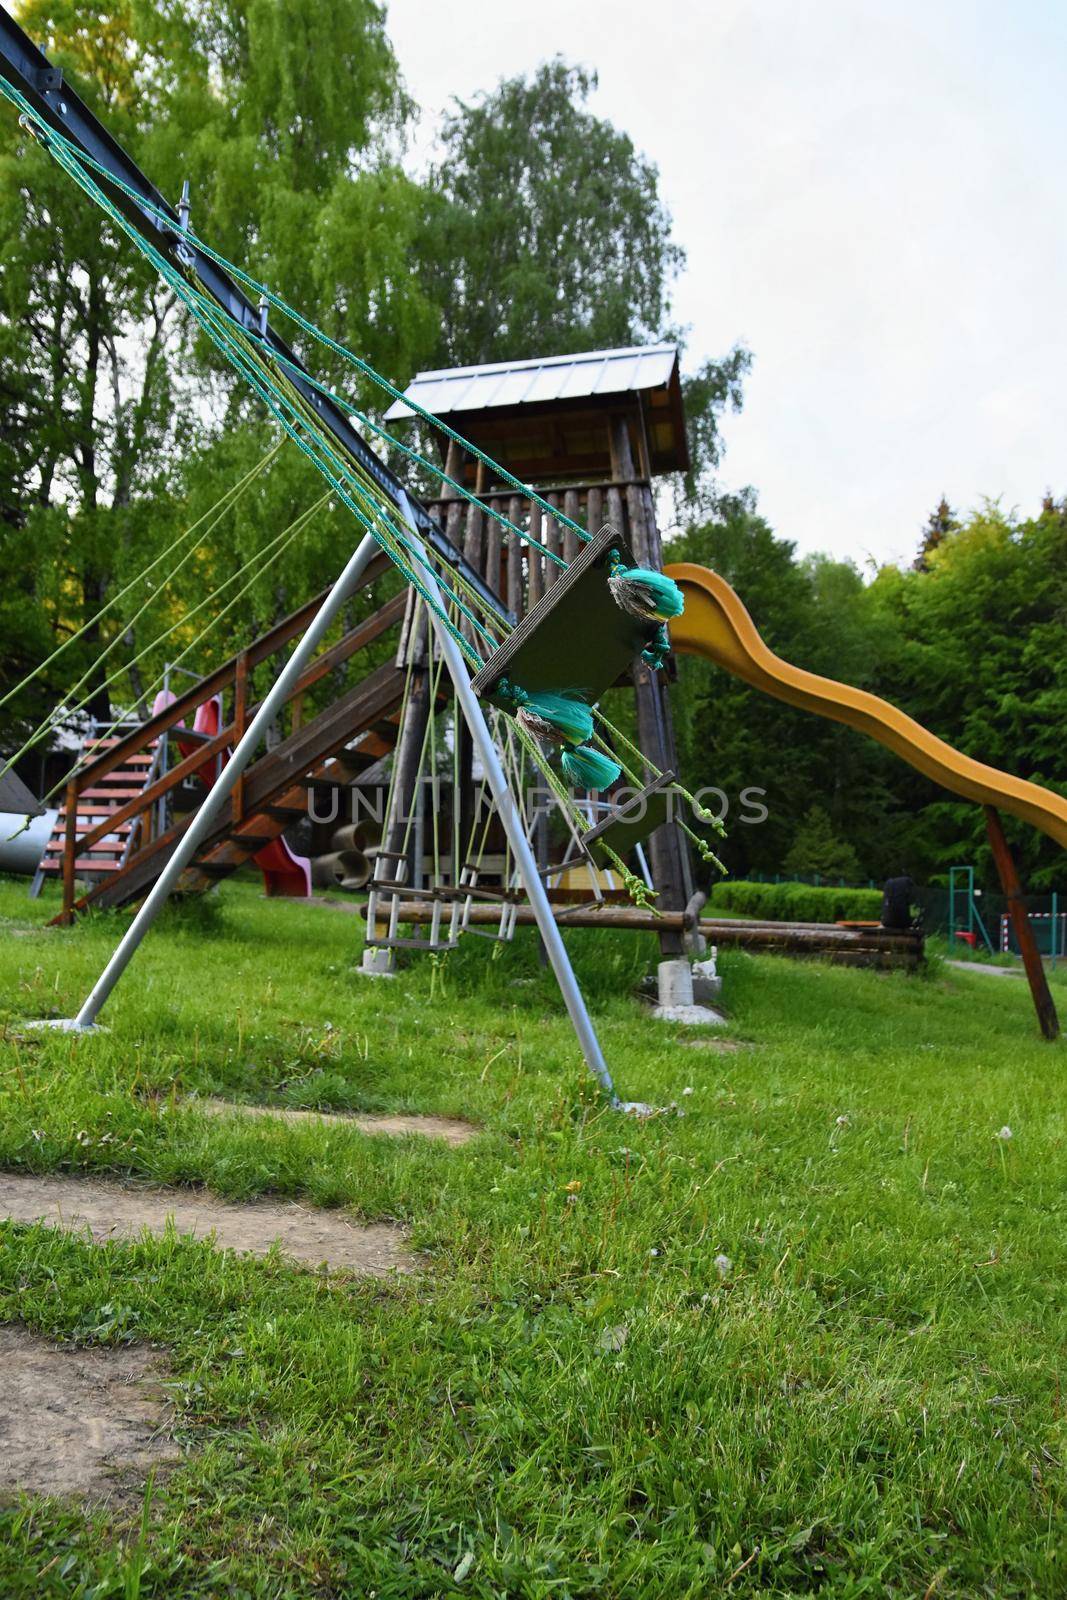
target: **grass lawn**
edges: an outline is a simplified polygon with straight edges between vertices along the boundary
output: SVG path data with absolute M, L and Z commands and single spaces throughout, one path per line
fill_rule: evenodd
M 940 967 L 925 979 L 730 954 L 720 960 L 736 1049 L 652 1022 L 627 995 L 655 946 L 630 934 L 567 935 L 622 1095 L 681 1109 L 640 1124 L 598 1106 L 552 984 L 527 937 L 502 950 L 477 939 L 448 959 L 418 958 L 393 984 L 356 979 L 361 921 L 331 908 L 262 900 L 252 884 L 229 884 L 200 912 L 169 911 L 107 1007 L 107 1035 L 17 1037 L 23 1017 L 73 1014 L 123 926 L 105 915 L 68 932 L 35 930 L 52 908 L 0 883 L 2 1168 L 205 1186 L 235 1200 L 273 1192 L 409 1225 L 427 1270 L 393 1283 L 300 1271 L 278 1258 L 239 1258 L 178 1237 L 100 1247 L 38 1227 L 0 1226 L 0 1316 L 66 1341 L 155 1342 L 167 1352 L 184 1461 L 158 1484 L 144 1523 L 32 1499 L 0 1509 L 0 1593 L 4 1596 L 484 1597 L 925 1596 L 1055 1596 L 1067 1593 L 1063 1368 L 1067 1239 L 1064 1049 L 1038 1039 L 1025 984 Z M 472 1118 L 485 1131 L 461 1149 L 319 1125 L 234 1125 L 196 1110 L 195 1093 L 297 1106 L 431 1112 Z

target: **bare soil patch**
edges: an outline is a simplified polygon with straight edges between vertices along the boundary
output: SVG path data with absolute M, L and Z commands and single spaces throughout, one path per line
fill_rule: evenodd
M 676 1041 L 686 1048 L 720 1054 L 728 1054 L 751 1049 L 752 1045 L 748 1042 L 731 1039 L 716 1038 L 704 1036 Z
M 198 1108 L 212 1115 L 223 1116 L 237 1116 L 296 1125 L 311 1123 L 347 1126 L 372 1135 L 398 1135 L 415 1134 L 460 1146 L 474 1137 L 480 1130 L 469 1123 L 456 1119 L 426 1114 L 371 1114 L 312 1110 L 254 1105 L 204 1097 L 194 1103 Z
M 165 1430 L 170 1415 L 162 1385 L 167 1370 L 161 1356 L 142 1347 L 81 1349 L 57 1347 L 25 1328 L 0 1326 L 0 1363 L 4 1376 L 0 1391 L 0 1495 L 23 1491 L 35 1495 L 82 1495 L 93 1500 L 125 1500 L 139 1497 L 149 1471 L 178 1459 L 178 1448 Z
M 404 1245 L 404 1230 L 390 1223 L 359 1223 L 336 1211 L 313 1209 L 295 1202 L 259 1200 L 242 1204 L 230 1203 L 202 1191 L 128 1187 L 114 1182 L 66 1177 L 0 1174 L 0 1218 L 26 1223 L 40 1222 L 74 1233 L 89 1233 L 95 1242 L 136 1240 L 144 1233 L 162 1237 L 171 1223 L 178 1233 L 202 1239 L 212 1237 L 215 1247 L 264 1256 L 275 1243 L 284 1254 L 312 1268 L 322 1265 L 364 1276 L 380 1277 L 413 1270 L 416 1263 Z

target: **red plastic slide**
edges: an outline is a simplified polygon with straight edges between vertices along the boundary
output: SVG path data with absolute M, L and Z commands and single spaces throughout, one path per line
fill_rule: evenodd
M 269 897 L 309 897 L 311 893 L 311 870 L 309 860 L 294 853 L 282 836 L 259 849 L 253 859 L 263 874 L 265 894 Z M 220 731 L 222 724 L 222 701 L 219 695 L 201 704 L 195 713 L 193 731 L 213 738 Z M 222 754 L 199 770 L 199 775 L 208 787 L 214 783 L 226 762 L 226 755 Z M 169 690 L 157 694 L 152 710 L 154 715 L 173 702 L 177 697 Z M 192 741 L 183 742 L 178 731 L 178 746 L 183 757 L 190 755 L 198 747 Z

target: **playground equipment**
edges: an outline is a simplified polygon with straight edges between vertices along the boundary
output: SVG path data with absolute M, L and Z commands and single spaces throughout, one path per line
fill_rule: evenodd
M 621 642 L 656 668 L 670 649 L 664 623 L 681 608 L 679 592 L 659 571 L 635 565 L 624 541 L 612 533 L 546 603 L 532 611 L 521 641 L 525 654 L 502 671 L 501 651 L 515 620 L 448 537 L 369 448 L 351 418 L 379 437 L 385 433 L 372 418 L 320 384 L 269 325 L 273 309 L 398 400 L 400 394 L 358 357 L 329 339 L 272 291 L 223 259 L 193 233 L 188 185 L 177 209 L 169 206 L 7 14 L 0 17 L 0 89 L 19 111 L 21 124 L 144 255 L 221 354 L 256 391 L 285 434 L 305 453 L 365 534 L 239 740 L 221 732 L 178 765 L 204 765 L 233 743 L 232 753 L 194 817 L 153 843 L 145 874 L 153 886 L 76 1018 L 57 1024 L 78 1033 L 90 1029 L 166 898 L 212 838 L 262 739 L 295 692 L 348 598 L 384 553 L 428 607 L 435 642 L 461 709 L 588 1066 L 616 1105 L 619 1101 L 562 942 L 522 823 L 471 681 L 468 665 L 496 667 L 488 689 L 508 710 L 524 743 L 536 751 L 533 737 L 562 748 L 561 767 L 567 779 L 602 788 L 624 770 L 607 752 L 604 721 L 594 730 L 593 696 L 585 685 L 571 691 L 546 686 L 537 629 L 550 624 L 555 606 L 580 586 L 588 602 L 605 593 L 615 609 L 611 660 L 618 661 Z M 248 855 L 267 843 L 239 826 L 227 829 Z M 490 511 L 512 539 L 528 542 L 531 532 Z M 154 718 L 156 735 L 179 720 L 173 705 Z M 78 829 L 76 778 L 66 825 L 73 841 Z M 480 460 L 520 490 L 516 476 L 476 450 Z M 348 725 L 322 751 L 333 755 L 352 739 Z M 573 803 L 559 779 L 549 779 L 564 808 Z M 424 421 L 467 443 L 423 409 Z M 433 463 L 395 442 L 408 456 L 430 471 Z M 64 897 L 70 902 L 74 864 L 72 851 Z M 244 283 L 259 297 L 256 308 L 238 285 Z M 589 535 L 567 518 L 579 542 Z M 599 850 L 611 858 L 612 846 L 602 839 Z M 567 560 L 551 556 L 566 576 Z
M 790 704 L 854 728 L 874 738 L 943 787 L 983 805 L 990 842 L 1026 971 L 1041 1030 L 1051 1040 L 1059 1034 L 1057 1015 L 1023 901 L 1022 890 L 1000 818 L 1001 809 L 1019 817 L 1067 848 L 1067 798 L 985 765 L 952 748 L 902 712 L 872 694 L 799 669 L 782 660 L 765 645 L 738 596 L 721 577 L 697 565 L 682 562 L 667 569 L 685 595 L 685 611 L 672 628 L 673 648 L 701 655 L 756 688 Z
M 283 835 L 279 834 L 262 845 L 252 858 L 262 874 L 267 897 L 307 897 L 311 891 L 311 863 L 291 850 Z M 183 739 L 184 726 L 179 721 L 174 730 L 178 750 L 186 760 L 197 750 L 197 743 L 218 741 L 224 725 L 222 695 L 216 692 L 196 707 L 192 732 L 195 737 L 192 742 L 187 734 Z M 215 783 L 230 756 L 230 746 L 202 762 L 197 777 L 208 789 Z M 165 711 L 176 698 L 173 691 L 166 687 L 157 697 L 153 705 L 153 713 Z
M 65 875 L 68 856 L 74 873 L 87 881 L 101 882 L 120 870 L 151 819 L 130 819 L 125 803 L 148 787 L 157 776 L 160 751 L 154 744 L 148 748 L 130 753 L 110 768 L 98 780 L 81 786 L 75 798 L 69 794 L 52 815 L 52 826 L 33 878 L 30 894 L 38 897 L 45 880 Z M 111 733 L 87 737 L 83 742 L 79 757 L 87 766 L 107 757 L 120 741 Z
M 71 1028 L 90 1028 L 171 888 L 223 875 L 267 847 L 305 806 L 296 789 L 333 776 L 385 720 L 399 719 L 395 780 L 403 794 L 436 696 L 429 677 L 438 658 L 467 729 L 454 724 L 462 786 L 476 756 L 506 835 L 516 878 L 531 908 L 589 1067 L 609 1095 L 613 1085 L 559 936 L 537 854 L 486 720 L 487 706 L 504 715 L 566 814 L 582 823 L 579 838 L 589 864 L 617 871 L 639 900 L 647 894 L 620 854 L 647 834 L 664 917 L 657 924 L 664 956 L 686 951 L 691 882 L 685 837 L 708 849 L 677 815 L 668 821 L 664 796 L 674 786 L 669 710 L 662 674 L 670 647 L 667 626 L 716 660 L 715 575 L 686 567 L 681 587 L 661 571 L 649 477 L 669 449 L 678 392 L 676 352 L 661 347 L 650 354 L 667 359 L 668 374 L 633 390 L 618 375 L 618 357 L 639 374 L 645 351 L 605 352 L 564 360 L 594 368 L 598 404 L 607 404 L 611 482 L 585 485 L 585 526 L 579 520 L 580 488 L 568 486 L 554 498 L 531 487 L 521 460 L 503 449 L 500 460 L 417 398 L 418 381 L 403 395 L 258 281 L 221 257 L 193 232 L 188 188 L 176 210 L 167 204 L 14 23 L 0 14 L 0 85 L 33 135 L 149 261 L 221 354 L 254 389 L 285 435 L 305 453 L 365 533 L 331 592 L 305 611 L 306 632 L 254 714 L 246 704 L 249 648 L 232 662 L 232 719 L 159 782 L 171 783 L 232 751 L 197 813 L 139 848 L 109 882 L 74 898 L 80 775 L 68 795 L 63 916 L 85 905 L 148 897 Z M 337 648 L 354 653 L 359 629 L 315 657 L 347 599 L 390 561 L 410 586 L 404 616 L 409 633 L 415 594 L 426 606 L 433 638 L 412 696 L 404 696 L 402 668 L 390 662 L 306 725 L 297 725 L 291 707 Z M 387 393 L 405 413 L 414 413 L 448 442 L 443 469 L 317 381 L 270 325 L 271 315 L 282 316 Z M 844 721 L 871 715 L 839 685 L 819 698 L 812 675 L 766 671 L 774 656 L 752 635 L 731 667 L 762 687 Z M 355 423 L 443 481 L 443 528 L 372 452 Z M 640 813 L 623 808 L 587 826 L 562 780 L 595 790 L 607 789 L 623 770 L 639 791 Z M 596 710 L 599 695 L 631 672 L 637 688 L 638 744 L 634 746 Z M 157 738 L 230 682 L 225 668 L 138 729 L 138 740 Z M 597 411 L 571 374 L 546 403 L 575 414 Z M 153 784 L 80 839 L 129 819 L 162 797 Z M 476 883 L 431 884 L 439 937 L 444 892 L 471 902 Z M 256 759 L 260 739 L 288 708 L 291 728 L 282 745 Z M 100 779 L 133 749 L 121 739 L 87 771 Z M 891 745 L 889 707 L 865 728 Z M 413 884 L 398 871 L 389 889 L 395 902 Z M 573 469 L 579 468 L 581 424 L 567 445 Z M 681 612 L 687 596 L 699 615 L 687 634 Z M 380 861 L 402 861 L 388 833 Z
M 950 942 L 954 945 L 957 940 L 967 944 L 974 950 L 980 937 L 987 949 L 992 955 L 994 947 L 977 903 L 977 893 L 974 882 L 974 870 L 972 866 L 952 866 L 949 872 L 948 898 L 949 904 L 948 918 Z

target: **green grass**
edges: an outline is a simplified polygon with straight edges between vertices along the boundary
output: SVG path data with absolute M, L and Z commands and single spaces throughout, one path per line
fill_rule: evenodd
M 425 1277 L 386 1285 L 296 1271 L 279 1259 L 238 1259 L 178 1238 L 99 1248 L 34 1227 L 0 1227 L 0 1314 L 65 1340 L 156 1342 L 168 1350 L 184 1463 L 156 1483 L 144 1526 L 28 1499 L 0 1513 L 0 1592 L 5 1596 L 501 1597 L 910 1596 L 1053 1596 L 1066 1593 L 1063 1476 L 1067 1431 L 1057 1372 L 1065 1330 L 1064 1050 L 1038 1039 L 1024 984 L 936 967 L 927 979 L 728 954 L 721 962 L 737 1052 L 693 1048 L 693 1036 L 654 1024 L 627 995 L 655 947 L 630 935 L 567 935 L 622 1093 L 684 1112 L 636 1124 L 596 1104 L 554 990 L 528 938 L 500 951 L 480 940 L 443 961 L 418 960 L 392 985 L 355 979 L 361 922 L 337 911 L 259 899 L 251 885 L 225 887 L 209 914 L 167 915 L 112 999 L 106 1036 L 16 1036 L 19 1018 L 72 1013 L 112 947 L 122 920 L 103 916 L 70 932 L 24 932 L 53 909 L 0 884 L 4 1023 L 0 1164 L 9 1170 L 101 1172 L 210 1187 L 236 1199 L 270 1191 L 408 1223 L 429 1261 Z M 484 1133 L 460 1150 L 325 1127 L 225 1126 L 182 1103 L 193 1092 L 296 1105 L 428 1111 L 472 1117 Z

